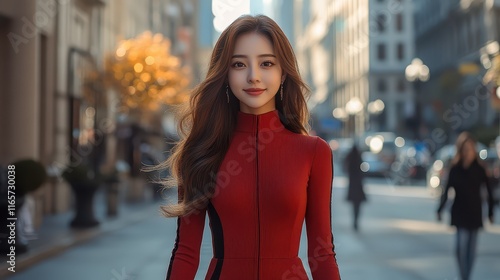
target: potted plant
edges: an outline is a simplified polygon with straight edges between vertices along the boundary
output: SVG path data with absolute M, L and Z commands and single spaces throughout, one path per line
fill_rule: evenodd
M 32 159 L 22 159 L 11 164 L 15 166 L 15 171 L 18 176 L 16 176 L 16 185 L 17 195 L 21 196 L 25 196 L 27 194 L 36 190 L 43 185 L 47 178 L 47 174 L 44 166 L 39 162 Z
M 99 223 L 95 217 L 93 206 L 93 198 L 100 185 L 101 180 L 97 174 L 85 163 L 83 163 L 76 165 L 70 165 L 63 171 L 62 176 L 70 185 L 74 194 L 75 204 L 75 218 L 71 221 L 70 226 L 76 228 L 85 228 L 97 226 Z
M 30 214 L 29 210 L 23 208 L 26 197 L 27 194 L 36 190 L 41 187 L 47 178 L 47 174 L 44 165 L 37 161 L 32 159 L 21 159 L 10 164 L 7 166 L 13 166 L 13 169 L 2 168 L 2 173 L 12 176 L 14 184 L 10 186 L 15 188 L 8 187 L 7 182 L 7 177 L 0 181 L 1 193 L 5 193 L 5 197 L 9 198 L 0 202 L 2 221 L 7 221 L 7 218 L 18 218 L 19 222 L 23 221 L 24 224 L 28 225 L 32 225 L 32 217 Z M 15 240 L 16 253 L 19 254 L 26 252 L 28 249 L 27 235 L 30 234 L 16 227 L 16 242 Z M 0 240 L 0 251 L 5 252 L 11 246 L 8 246 L 7 240 Z M 8 201 L 13 202 L 13 198 L 15 198 L 15 211 L 9 212 L 6 209 L 11 209 Z M 7 226 L 2 226 L 2 230 L 0 231 L 0 235 L 8 237 Z M 5 216 L 9 213 L 13 213 L 15 216 Z M 20 215 L 21 211 L 25 214 Z

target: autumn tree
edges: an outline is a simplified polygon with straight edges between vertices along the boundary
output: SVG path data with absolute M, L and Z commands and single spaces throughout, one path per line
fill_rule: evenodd
M 190 73 L 189 68 L 181 65 L 180 59 L 171 54 L 171 42 L 160 34 L 153 34 L 147 31 L 133 39 L 125 40 L 120 42 L 114 53 L 110 55 L 106 58 L 105 65 L 106 81 L 119 93 L 122 105 L 132 110 L 136 110 L 141 112 L 150 111 L 157 111 L 163 105 L 169 105 L 181 103 L 188 99 L 188 87 L 190 83 Z

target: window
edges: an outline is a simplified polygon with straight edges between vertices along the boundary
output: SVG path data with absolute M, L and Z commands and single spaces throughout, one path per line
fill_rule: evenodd
M 406 81 L 403 79 L 399 79 L 397 83 L 397 91 L 401 93 L 405 92 L 406 86 Z
M 402 43 L 398 43 L 397 48 L 397 59 L 400 60 L 400 61 L 404 59 L 404 44 Z
M 385 80 L 383 79 L 379 79 L 377 83 L 377 91 L 380 93 L 385 93 L 387 90 L 387 85 Z
M 387 19 L 385 15 L 384 14 L 380 14 L 378 15 L 376 20 L 377 24 L 377 28 L 379 32 L 384 32 L 385 30 L 386 23 Z
M 401 13 L 400 13 L 396 15 L 396 30 L 400 32 L 403 31 L 403 17 Z
M 378 59 L 382 61 L 385 60 L 386 56 L 386 48 L 385 44 L 378 44 L 377 47 L 377 55 Z
M 378 126 L 378 130 L 380 131 L 384 131 L 388 130 L 387 127 L 387 110 L 382 110 L 382 112 L 377 116 Z

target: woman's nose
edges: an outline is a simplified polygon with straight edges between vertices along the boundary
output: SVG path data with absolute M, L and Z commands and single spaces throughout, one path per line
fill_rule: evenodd
M 250 67 L 249 70 L 248 79 L 248 83 L 252 84 L 257 83 L 260 81 L 260 73 L 258 67 Z

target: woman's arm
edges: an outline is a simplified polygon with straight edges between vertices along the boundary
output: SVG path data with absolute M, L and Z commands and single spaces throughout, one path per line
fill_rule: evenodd
M 331 202 L 332 192 L 333 170 L 332 153 L 329 146 L 324 140 L 317 138 L 314 157 L 310 173 L 307 195 L 306 222 L 308 245 L 308 259 L 313 279 L 320 279 L 339 280 L 340 276 L 334 249 L 331 219 Z
M 174 247 L 166 277 L 167 280 L 187 280 L 194 279 L 199 265 L 200 253 L 200 248 L 202 240 L 205 222 L 206 209 L 201 210 L 197 210 L 192 214 L 185 216 L 179 217 L 177 221 L 177 234 Z
M 441 220 L 441 212 L 443 208 L 447 201 L 448 197 L 448 192 L 450 188 L 453 184 L 454 176 L 455 178 L 454 172 L 455 168 L 452 166 L 448 174 L 448 177 L 445 188 L 444 189 L 442 194 L 441 194 L 439 206 L 437 210 L 438 221 L 439 220 Z
M 494 196 L 491 183 L 490 184 L 490 179 L 485 168 L 482 168 L 482 178 L 486 187 L 488 195 L 488 216 L 491 223 L 493 223 L 494 219 Z

